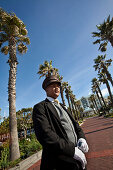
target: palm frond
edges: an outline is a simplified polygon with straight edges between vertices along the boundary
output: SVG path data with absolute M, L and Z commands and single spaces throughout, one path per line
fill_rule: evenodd
M 96 32 L 92 32 L 93 36 L 91 37 L 100 37 L 100 33 Z
M 6 56 L 8 54 L 9 50 L 9 46 L 5 46 L 1 48 L 1 52 L 5 54 Z
M 27 52 L 27 46 L 26 46 L 22 43 L 20 43 L 17 47 L 18 52 L 21 54 L 23 54 Z
M 98 39 L 92 43 L 95 44 L 99 43 L 99 45 L 101 41 L 102 40 Z

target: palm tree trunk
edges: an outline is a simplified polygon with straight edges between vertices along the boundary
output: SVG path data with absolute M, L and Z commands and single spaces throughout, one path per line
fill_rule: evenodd
M 103 107 L 103 106 L 98 93 L 96 89 L 96 94 L 100 103 L 101 107 Z
M 96 83 L 98 90 L 100 94 L 100 95 L 105 107 L 106 107 L 106 103 L 105 102 L 101 91 L 97 83 Z
M 76 115 L 76 112 L 74 106 L 73 100 L 72 100 L 70 96 L 71 103 L 72 109 L 74 116 L 75 120 L 79 121 L 78 120 L 78 119 Z
M 106 75 L 108 80 L 111 82 L 111 83 L 113 87 L 113 82 L 111 74 L 109 72 L 104 64 L 105 63 L 102 64 L 104 71 L 105 69 L 105 73 Z
M 27 129 L 25 127 L 24 132 L 24 137 L 26 140 L 27 136 Z
M 92 102 L 93 109 L 94 113 L 97 113 L 95 109 L 95 105 L 94 100 L 91 100 Z
M 112 105 L 113 107 L 113 99 L 110 87 L 108 81 L 107 80 L 105 81 L 109 94 Z
M 72 110 L 69 98 L 68 92 L 66 90 L 66 97 L 68 101 L 68 104 L 71 112 L 72 114 Z
M 20 156 L 19 147 L 18 136 L 17 127 L 16 110 L 16 72 L 17 68 L 16 53 L 16 42 L 14 37 L 10 37 L 9 42 L 9 50 L 10 48 L 9 55 L 9 62 L 8 60 L 10 68 L 9 73 L 9 77 L 8 90 L 9 110 L 9 120 L 10 136 L 10 160 L 13 161 L 19 158 Z
M 95 98 L 93 98 L 95 106 L 97 111 L 99 112 L 99 111 Z
M 63 89 L 61 85 L 61 91 L 60 92 L 63 105 L 65 105 L 66 106 L 63 93 Z
M 78 109 L 76 103 L 74 103 L 74 106 L 76 111 L 76 115 L 77 121 L 79 120 Z

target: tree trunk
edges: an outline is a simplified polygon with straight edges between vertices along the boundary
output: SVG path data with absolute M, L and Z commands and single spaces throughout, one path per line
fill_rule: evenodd
M 113 107 L 113 99 L 110 87 L 108 81 L 107 80 L 105 81 L 109 94 L 112 105 Z
M 60 92 L 63 105 L 66 106 L 63 93 L 63 89 L 61 85 L 61 91 Z
M 77 122 L 79 120 L 78 109 L 76 103 L 74 101 L 74 105 L 76 112 Z
M 9 73 L 9 77 L 8 90 L 9 110 L 9 120 L 10 136 L 10 160 L 13 161 L 19 158 L 20 156 L 19 147 L 18 136 L 17 127 L 16 110 L 16 71 L 17 67 L 16 54 L 16 42 L 14 37 L 10 37 L 9 40 L 9 62 L 8 60 L 10 68 Z
M 68 101 L 68 104 L 71 112 L 72 114 L 72 110 L 69 98 L 68 91 L 66 91 L 66 97 Z
M 78 117 L 77 119 L 76 112 L 74 106 L 74 105 L 73 101 L 70 96 L 71 104 L 73 113 L 75 120 L 77 120 L 78 123 Z
M 92 102 L 92 108 L 95 114 L 97 113 L 95 109 L 95 105 L 93 100 L 91 100 Z
M 25 127 L 24 132 L 24 137 L 26 140 L 27 136 L 27 129 Z
M 99 111 L 95 98 L 93 98 L 95 106 L 96 106 L 96 109 L 99 113 Z
M 111 83 L 113 87 L 113 82 L 111 74 L 109 72 L 103 62 L 102 64 L 103 68 L 105 71 L 105 73 L 107 77 L 107 78 Z
M 103 106 L 98 93 L 97 90 L 95 91 L 97 96 L 101 106 L 102 108 Z
M 100 94 L 102 100 L 106 108 L 106 103 L 105 102 L 101 91 L 98 84 L 96 83 L 98 90 Z

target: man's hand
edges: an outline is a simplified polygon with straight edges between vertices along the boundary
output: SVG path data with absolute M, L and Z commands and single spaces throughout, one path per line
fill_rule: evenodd
M 85 139 L 84 138 L 80 138 L 78 141 L 77 145 L 79 149 L 83 151 L 85 153 L 87 153 L 89 149 L 88 145 Z
M 74 158 L 75 159 L 81 162 L 83 170 L 84 168 L 85 170 L 85 166 L 87 163 L 84 153 L 77 147 L 75 147 L 75 151 Z

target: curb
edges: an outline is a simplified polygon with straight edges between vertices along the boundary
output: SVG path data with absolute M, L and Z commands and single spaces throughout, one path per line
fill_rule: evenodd
M 10 168 L 9 170 L 26 170 L 32 166 L 34 164 L 41 159 L 42 151 L 42 150 L 36 153 L 24 160 L 17 164 L 14 168 Z

